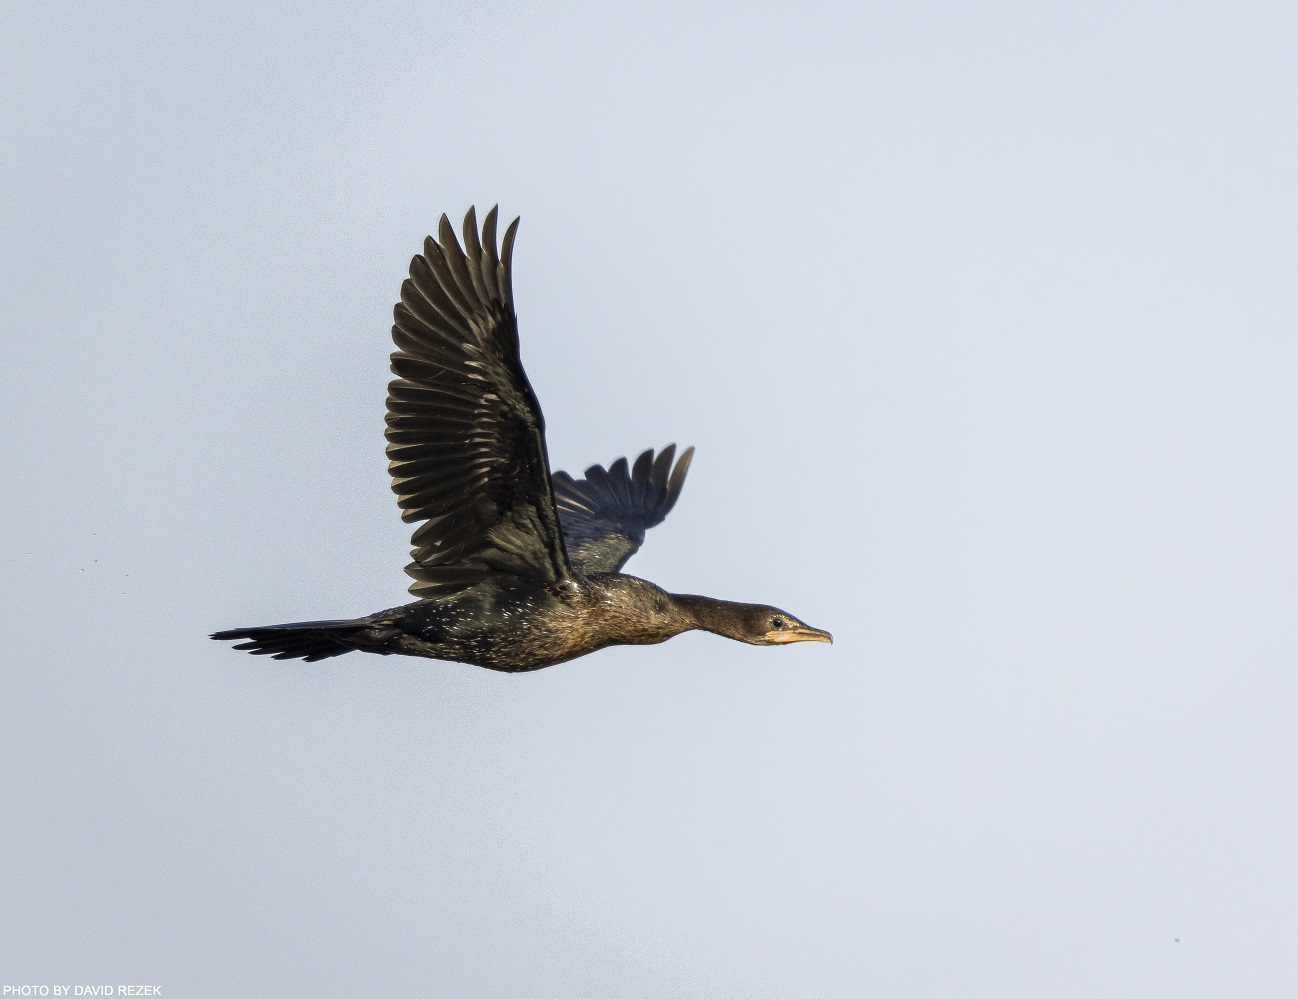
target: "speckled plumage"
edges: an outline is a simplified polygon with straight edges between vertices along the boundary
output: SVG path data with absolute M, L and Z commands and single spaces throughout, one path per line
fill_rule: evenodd
M 426 239 L 423 254 L 414 258 L 394 313 L 392 369 L 387 415 L 390 469 L 404 520 L 421 523 L 412 536 L 411 590 L 416 602 L 360 618 L 236 629 L 213 634 L 255 654 L 315 661 L 353 651 L 409 655 L 463 662 L 509 672 L 539 669 L 615 644 L 656 644 L 692 628 L 707 630 L 756 645 L 831 639 L 776 608 L 667 593 L 653 584 L 618 571 L 677 502 L 694 449 L 675 457 L 675 446 L 642 453 L 633 466 L 621 457 L 607 468 L 592 465 L 580 481 L 563 472 L 550 474 L 541 409 L 522 367 L 512 296 L 512 250 L 518 219 L 509 226 L 498 254 L 494 207 L 479 232 L 473 208 L 465 217 L 463 249 L 445 215 L 441 220 L 438 240 Z
M 351 638 L 356 647 L 385 654 L 396 653 L 464 662 L 508 672 L 532 670 L 562 662 L 614 644 L 653 644 L 667 640 L 691 626 L 666 592 L 644 580 L 621 574 L 593 574 L 556 588 L 500 581 L 479 584 L 443 598 L 422 601 L 369 616 L 367 629 Z

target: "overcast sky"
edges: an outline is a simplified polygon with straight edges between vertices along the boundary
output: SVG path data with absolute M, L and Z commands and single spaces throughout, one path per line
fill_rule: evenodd
M 0 32 L 0 370 L 3 666 L 0 677 L 0 983 L 160 985 L 165 996 L 732 997 L 1234 997 L 1298 995 L 1297 405 L 1298 17 L 1292 4 L 1208 3 L 618 5 L 555 4 L 15 5 Z M 522 218 L 514 264 L 524 361 L 546 412 L 553 463 L 571 471 L 672 441 L 699 448 L 681 503 L 627 568 L 672 590 L 773 603 L 836 635 L 836 643 L 760 650 L 699 633 L 517 676 L 415 658 L 351 655 L 312 665 L 251 657 L 204 637 L 219 628 L 363 614 L 405 602 L 408 537 L 387 482 L 382 432 L 391 310 L 409 261 L 442 214 L 494 204 Z

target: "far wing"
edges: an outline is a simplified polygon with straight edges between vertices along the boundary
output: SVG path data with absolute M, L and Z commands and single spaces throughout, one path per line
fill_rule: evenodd
M 642 545 L 646 530 L 662 522 L 677 501 L 694 452 L 694 447 L 687 448 L 673 467 L 675 447 L 672 443 L 655 457 L 653 449 L 642 452 L 631 469 L 625 457 L 619 458 L 606 469 L 599 465 L 590 466 L 579 481 L 562 470 L 553 474 L 552 481 L 560 523 L 570 563 L 576 573 L 617 572 Z

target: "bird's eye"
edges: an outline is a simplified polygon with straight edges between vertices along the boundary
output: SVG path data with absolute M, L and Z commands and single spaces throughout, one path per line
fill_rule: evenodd
M 786 627 L 787 623 L 784 618 L 777 616 L 771 619 L 772 626 L 776 629 L 782 629 Z

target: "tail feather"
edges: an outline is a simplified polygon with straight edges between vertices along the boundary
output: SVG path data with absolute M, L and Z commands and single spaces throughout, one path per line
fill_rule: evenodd
M 245 640 L 233 647 L 257 655 L 269 655 L 276 659 L 300 658 L 307 662 L 313 662 L 347 653 L 357 649 L 360 644 L 356 640 L 371 628 L 367 622 L 355 620 L 307 622 L 229 630 L 215 633 L 209 637 L 218 640 Z

